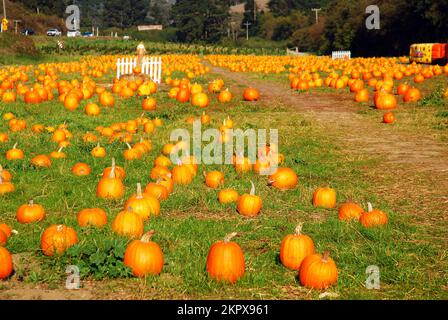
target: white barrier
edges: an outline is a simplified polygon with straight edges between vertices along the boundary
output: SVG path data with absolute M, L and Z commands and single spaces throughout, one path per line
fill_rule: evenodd
M 351 59 L 351 51 L 333 51 L 332 54 L 332 58 L 333 60 L 338 59 Z
M 153 81 L 157 83 L 161 83 L 162 73 L 162 57 L 144 57 L 142 64 L 142 73 L 148 76 Z M 117 77 L 119 80 L 122 75 L 132 74 L 134 69 L 137 64 L 137 58 L 119 58 L 117 61 Z

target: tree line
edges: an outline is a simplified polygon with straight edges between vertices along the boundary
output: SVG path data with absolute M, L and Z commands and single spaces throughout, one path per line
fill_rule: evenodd
M 270 0 L 266 11 L 254 10 L 254 0 L 95 0 L 17 0 L 31 8 L 40 7 L 40 11 L 52 13 L 64 12 L 67 5 L 75 3 L 81 7 L 82 21 L 88 25 L 95 24 L 103 28 L 118 28 L 125 29 L 141 24 L 153 23 L 175 28 L 177 42 L 190 42 L 215 43 L 228 41 L 231 18 L 229 11 L 230 6 L 240 3 L 245 3 L 245 11 L 242 23 L 250 23 L 250 36 L 271 41 L 279 41 L 291 47 L 296 46 L 302 51 L 326 54 L 334 50 L 351 50 L 355 56 L 375 56 L 407 54 L 410 44 L 425 42 L 448 42 L 448 29 L 445 24 L 448 20 L 448 0 L 442 0 L 303 0 Z M 365 22 L 369 14 L 365 12 L 368 5 L 377 5 L 380 13 L 380 29 L 367 29 Z M 316 22 L 314 8 L 321 8 L 318 24 Z M 241 26 L 241 39 L 245 36 L 245 26 Z

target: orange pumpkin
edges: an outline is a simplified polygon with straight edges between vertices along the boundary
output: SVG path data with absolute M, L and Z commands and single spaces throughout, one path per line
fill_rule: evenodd
M 285 267 L 292 270 L 299 270 L 301 264 L 304 259 L 308 256 L 314 253 L 314 243 L 312 239 L 308 236 L 301 233 L 302 228 L 302 224 L 299 224 L 295 230 L 295 234 L 291 235 L 287 235 L 283 240 L 281 244 L 280 253 L 280 260 Z
M 45 218 L 45 211 L 43 207 L 40 205 L 36 204 L 35 205 L 33 200 L 30 200 L 28 204 L 25 204 L 19 207 L 19 208 L 16 215 L 16 217 L 19 223 L 26 224 L 41 221 Z
M 84 209 L 79 212 L 77 216 L 77 220 L 80 227 L 86 227 L 91 226 L 100 228 L 106 225 L 108 220 L 107 213 L 103 210 L 98 208 L 95 208 L 91 209 Z
M 230 241 L 238 234 L 233 233 L 226 236 L 223 241 L 219 241 L 213 244 L 210 249 L 208 254 L 206 268 L 210 277 L 218 281 L 233 283 L 237 282 L 245 274 L 245 264 L 243 251 L 237 243 Z
M 115 168 L 114 163 L 111 168 L 109 175 L 104 176 L 99 182 L 97 188 L 97 197 L 105 199 L 119 199 L 124 196 L 125 190 L 122 180 L 116 176 L 115 172 Z
M 150 275 L 157 275 L 161 273 L 164 265 L 163 253 L 159 245 L 151 240 L 151 238 L 155 233 L 155 231 L 149 231 L 139 240 L 132 241 L 126 248 L 124 256 L 124 264 L 130 268 L 135 276 L 140 277 L 144 277 Z
M 289 168 L 278 168 L 273 174 L 269 176 L 269 184 L 274 187 L 280 190 L 286 190 L 293 189 L 297 186 L 298 180 L 297 174 L 291 169 Z
M 350 202 L 349 202 L 342 204 L 339 208 L 338 216 L 339 220 L 347 221 L 355 219 L 358 220 L 361 215 L 364 211 L 358 204 Z
M 210 188 L 216 189 L 217 188 L 222 184 L 224 183 L 224 176 L 222 172 L 218 171 L 212 171 L 206 174 L 204 171 L 205 181 L 206 185 Z
M 252 185 L 251 189 L 250 194 L 244 194 L 238 198 L 237 210 L 241 215 L 249 217 L 254 217 L 259 215 L 262 208 L 262 199 L 258 196 L 255 195 L 255 187 L 252 181 L 251 180 L 251 185 Z
M 314 254 L 310 255 L 304 259 L 300 267 L 299 278 L 302 285 L 309 288 L 316 289 L 326 289 L 336 283 L 338 278 L 338 271 L 335 263 L 331 257 L 329 257 L 329 253 L 327 251 L 322 255 L 318 254 Z
M 131 238 L 141 237 L 143 233 L 144 229 L 144 224 L 142 218 L 136 213 L 132 212 L 132 209 L 120 212 L 115 218 L 112 224 L 112 230 L 119 235 L 124 236 Z
M 258 101 L 260 97 L 260 94 L 258 90 L 253 88 L 248 88 L 244 90 L 243 97 L 245 101 Z
M 66 250 L 77 243 L 78 243 L 78 238 L 75 230 L 71 228 L 64 225 L 52 225 L 44 231 L 41 237 L 41 248 L 45 256 L 53 256 L 55 253 L 60 254 L 64 253 Z
M 373 209 L 371 203 L 368 203 L 368 211 L 363 213 L 362 214 L 359 219 L 360 223 L 365 227 L 368 228 L 382 226 L 387 224 L 388 222 L 388 218 L 386 214 L 380 210 L 374 209 L 376 210 Z
M 144 221 L 149 219 L 151 215 L 152 216 L 158 216 L 160 213 L 160 205 L 159 200 L 151 195 L 142 193 L 141 183 L 137 183 L 137 193 L 130 198 L 128 200 L 125 205 L 125 208 L 129 209 L 140 216 Z
M 313 195 L 313 205 L 316 207 L 328 208 L 328 209 L 336 207 L 336 193 L 334 189 L 330 188 L 319 188 L 317 189 L 316 189 Z
M 85 176 L 90 175 L 91 171 L 91 169 L 89 165 L 85 163 L 76 163 L 71 170 L 73 174 L 74 174 L 77 176 Z
M 13 266 L 12 257 L 9 251 L 5 248 L 0 246 L 0 280 L 2 280 L 7 278 L 12 274 L 13 270 Z

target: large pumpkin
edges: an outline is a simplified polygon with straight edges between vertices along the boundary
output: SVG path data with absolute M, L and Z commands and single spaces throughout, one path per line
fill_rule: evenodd
M 12 274 L 13 268 L 12 257 L 9 251 L 5 248 L 0 246 L 0 280 L 2 280 L 7 278 Z
M 151 240 L 151 238 L 155 232 L 151 231 L 144 235 L 140 240 L 135 240 L 130 243 L 126 249 L 124 256 L 124 264 L 130 268 L 131 268 L 133 274 L 138 277 L 144 277 L 150 275 L 157 275 L 161 273 L 164 264 L 163 253 L 159 245 Z
M 206 267 L 210 277 L 218 281 L 222 281 L 232 283 L 234 283 L 244 275 L 245 267 L 244 255 L 240 246 L 236 243 L 230 240 L 238 234 L 232 233 L 225 237 L 224 241 L 219 241 L 212 245 L 208 254 Z
M 313 254 L 305 258 L 302 263 L 300 267 L 299 277 L 301 284 L 308 288 L 317 289 L 326 289 L 336 283 L 338 278 L 338 271 L 335 263 L 332 258 L 329 257 L 329 253 L 325 252 L 323 255 L 319 254 Z
M 150 218 L 150 216 L 158 216 L 160 213 L 160 204 L 159 200 L 151 195 L 142 193 L 141 183 L 137 183 L 137 193 L 134 195 L 126 202 L 125 207 L 127 209 L 131 208 L 133 212 L 137 213 L 144 221 Z
M 112 224 L 112 230 L 119 235 L 124 236 L 131 238 L 141 237 L 144 230 L 144 226 L 142 218 L 138 214 L 131 211 L 133 209 L 128 209 L 128 210 L 120 212 L 115 218 Z
M 122 180 L 115 175 L 115 168 L 114 163 L 108 176 L 104 176 L 99 182 L 97 187 L 97 191 L 96 193 L 99 198 L 110 199 L 118 199 L 122 198 L 125 192 L 124 186 Z
M 61 254 L 65 252 L 69 248 L 78 242 L 76 231 L 73 229 L 64 225 L 52 225 L 44 231 L 41 237 L 41 248 L 45 256 L 52 256 L 56 253 Z
M 313 205 L 316 207 L 328 208 L 328 209 L 336 207 L 336 193 L 334 189 L 330 188 L 319 188 L 317 189 L 316 189 L 313 195 Z
M 283 240 L 281 244 L 280 253 L 280 259 L 283 265 L 287 268 L 293 270 L 299 270 L 301 264 L 304 259 L 308 256 L 314 253 L 314 244 L 312 239 L 308 236 L 301 233 L 302 228 L 302 224 L 299 224 L 295 230 L 295 234 L 291 235 L 287 235 Z
M 82 227 L 86 227 L 91 226 L 100 228 L 107 224 L 108 219 L 107 215 L 105 211 L 99 208 L 93 208 L 91 209 L 84 209 L 79 212 L 77 216 L 77 218 L 78 224 Z

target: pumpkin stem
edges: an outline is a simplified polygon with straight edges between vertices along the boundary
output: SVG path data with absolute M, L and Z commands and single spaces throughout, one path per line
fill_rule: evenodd
M 1 164 L 0 167 L 0 175 L 3 171 L 3 168 Z
M 57 232 L 62 232 L 63 231 L 64 225 L 58 225 L 56 229 L 57 229 Z
M 236 232 L 233 232 L 233 233 L 226 235 L 224 239 L 224 242 L 227 243 L 231 241 L 231 239 L 238 235 Z
M 371 203 L 369 201 L 368 204 L 368 212 L 372 212 L 373 211 L 373 207 Z
M 136 198 L 139 199 L 143 199 L 142 190 L 141 183 L 137 183 L 137 194 Z
M 303 223 L 300 223 L 296 226 L 295 231 L 295 235 L 299 236 L 300 234 L 301 236 L 301 232 L 303 227 Z
M 18 142 L 16 142 L 13 147 L 13 149 L 16 149 L 18 145 Z
M 58 151 L 56 152 L 61 153 L 64 148 L 64 146 L 61 146 L 58 150 Z
M 329 252 L 330 251 L 325 251 L 323 254 L 322 261 L 325 263 L 327 263 L 330 255 Z
M 34 200 L 30 200 L 29 202 L 29 206 L 32 207 L 34 206 Z
M 251 188 L 250 195 L 253 196 L 255 195 L 255 186 L 253 182 L 251 180 Z
M 132 149 L 131 145 L 130 145 L 127 141 L 126 144 L 128 148 L 128 149 Z
M 141 241 L 145 243 L 149 243 L 150 242 L 152 237 L 156 232 L 155 230 L 150 230 L 152 231 L 149 231 L 142 236 Z
M 203 174 L 205 178 L 207 177 L 207 173 L 204 171 L 203 170 Z
M 116 169 L 115 165 L 115 161 L 113 159 L 111 170 L 109 176 L 110 179 L 114 179 L 115 177 L 115 169 Z

